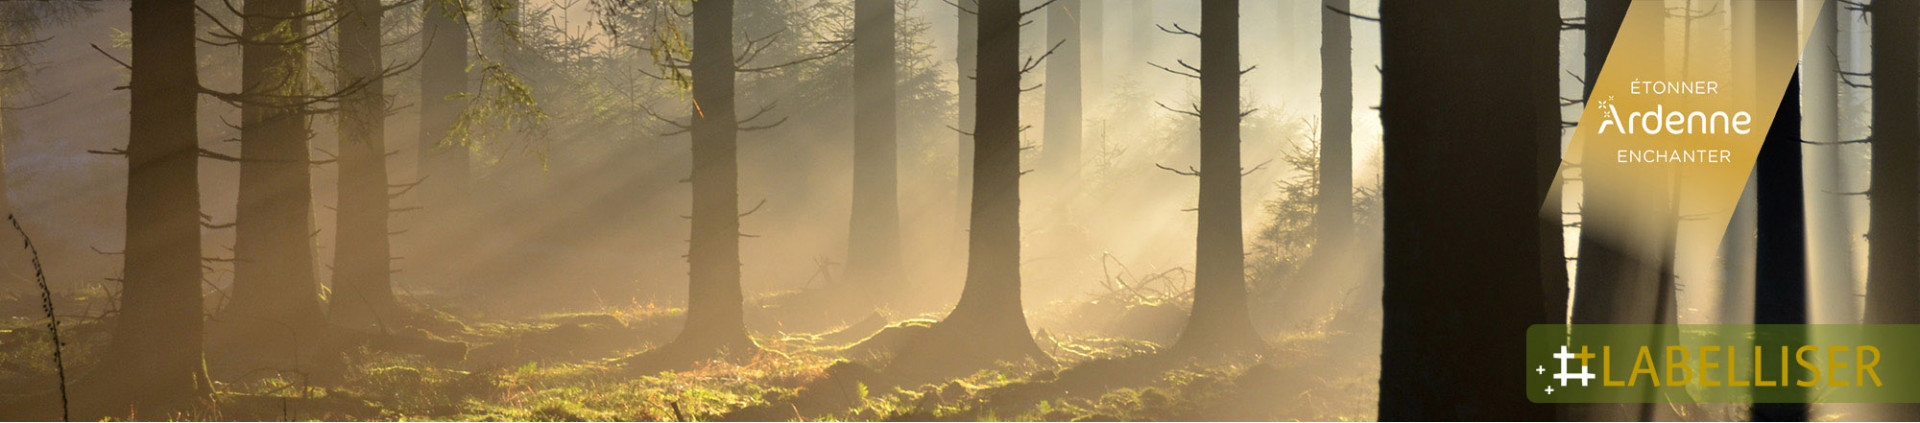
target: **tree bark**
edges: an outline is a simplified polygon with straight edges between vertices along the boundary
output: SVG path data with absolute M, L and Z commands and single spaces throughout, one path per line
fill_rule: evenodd
M 1019 48 L 1019 4 L 1012 0 L 982 0 L 978 6 L 980 15 L 978 42 L 979 49 L 976 110 L 974 175 L 968 276 L 961 298 L 948 320 L 979 319 L 992 330 L 1004 333 L 1015 331 L 1031 343 L 1021 305 L 1019 257 L 1021 252 L 1019 215 L 1020 203 L 1019 111 L 1020 77 Z
M 1551 98 L 1551 104 L 1533 103 L 1539 107 L 1544 107 L 1540 113 L 1556 118 L 1535 121 L 1540 147 L 1537 156 L 1539 190 L 1546 195 L 1538 224 L 1541 253 L 1539 258 L 1545 300 L 1543 305 L 1550 320 L 1563 323 L 1567 316 L 1570 291 L 1562 211 L 1562 190 L 1555 185 L 1563 155 L 1561 146 L 1565 129 L 1561 122 L 1560 90 L 1561 64 L 1559 54 L 1535 56 L 1531 82 L 1538 85 L 1535 89 Z M 1562 21 L 1560 10 L 1557 6 L 1539 8 L 1534 19 L 1551 21 L 1557 26 Z M 1546 44 L 1540 48 L 1559 52 L 1559 37 L 1543 37 L 1533 41 Z
M 363 85 L 362 89 L 342 100 L 338 119 L 339 155 L 337 222 L 330 317 L 334 323 L 345 327 L 386 329 L 395 320 L 397 307 L 391 284 L 391 251 L 388 232 L 390 211 L 385 139 L 386 102 L 383 77 L 382 31 L 383 5 L 380 0 L 341 0 L 342 21 L 335 28 L 338 39 L 338 86 Z
M 1544 196 L 1537 183 L 1540 144 L 1538 127 L 1523 123 L 1559 119 L 1540 103 L 1555 101 L 1535 84 L 1512 84 L 1537 77 L 1535 68 L 1482 57 L 1533 57 L 1556 54 L 1540 38 L 1557 38 L 1557 23 L 1542 19 L 1536 8 L 1554 7 L 1552 2 L 1519 2 L 1492 9 L 1480 3 L 1413 0 L 1385 0 L 1381 3 L 1384 146 L 1385 283 L 1379 414 L 1380 420 L 1551 420 L 1554 416 L 1552 405 L 1531 403 L 1517 393 L 1527 389 L 1522 378 L 1511 377 L 1513 363 L 1524 362 L 1524 333 L 1529 325 L 1551 322 L 1538 307 L 1543 298 L 1537 218 Z
M 919 336 L 920 341 L 903 348 L 886 368 L 890 372 L 923 379 L 963 375 L 1004 362 L 1032 359 L 1051 362 L 1033 341 L 1023 312 L 1021 296 L 1020 181 L 1019 103 L 1021 70 L 1019 55 L 1021 10 L 1018 0 L 980 0 L 975 7 L 979 14 L 976 123 L 973 129 L 975 150 L 967 272 L 960 300 L 946 318 Z
M 970 226 L 970 221 L 975 138 L 972 133 L 976 123 L 975 115 L 977 106 L 976 96 L 979 30 L 977 10 L 973 7 L 955 7 L 958 11 L 958 27 L 956 56 L 958 89 L 957 94 L 957 144 L 955 213 L 953 233 L 955 237 L 957 248 L 966 248 L 965 236 Z
M 166 416 L 191 410 L 211 393 L 202 354 L 203 312 L 196 114 L 199 82 L 197 74 L 195 28 L 193 3 L 144 1 L 132 3 L 132 35 L 140 42 L 132 48 L 132 60 L 140 65 L 132 70 L 126 213 L 125 273 L 118 324 L 94 377 L 106 395 L 76 397 L 86 411 L 74 417 L 94 420 L 103 416 Z
M 886 302 L 902 285 L 898 189 L 897 96 L 895 21 L 896 6 L 894 0 L 857 0 L 856 5 L 854 60 L 854 137 L 853 196 L 847 264 L 847 276 L 871 302 Z
M 1920 59 L 1920 34 L 1914 23 L 1920 20 L 1920 3 L 1887 1 L 1873 4 L 1872 47 L 1873 85 L 1872 108 L 1872 142 L 1869 270 L 1866 324 L 1903 324 L 1920 323 L 1920 265 L 1913 259 L 1920 256 L 1920 215 L 1920 169 L 1916 164 L 1920 157 L 1920 80 Z
M 1913 259 L 1920 256 L 1920 217 L 1920 80 L 1920 37 L 1915 23 L 1920 21 L 1920 3 L 1896 1 L 1877 1 L 1872 4 L 1871 38 L 1872 94 L 1870 188 L 1868 274 L 1864 324 L 1920 324 L 1920 264 Z M 1905 420 L 1920 418 L 1920 405 L 1890 405 L 1884 407 L 1882 419 Z
M 734 0 L 701 0 L 693 4 L 693 30 L 691 69 L 693 81 L 692 135 L 692 211 L 689 262 L 689 288 L 686 326 L 673 343 L 696 350 L 751 346 L 744 323 L 743 295 L 740 282 L 737 125 L 735 105 L 735 68 L 732 41 Z
M 171 415 L 193 410 L 213 392 L 202 355 L 203 299 L 200 293 L 200 138 L 195 122 L 200 87 L 194 30 L 194 6 L 193 2 L 133 2 L 132 7 L 132 36 L 141 42 L 132 48 L 132 60 L 140 65 L 132 70 L 131 126 L 127 132 L 127 250 L 118 326 L 95 371 L 75 387 L 74 418 L 97 419 L 135 415 Z
M 1201 159 L 1194 297 L 1191 316 L 1175 347 L 1191 352 L 1245 350 L 1263 344 L 1251 323 L 1246 297 L 1241 207 L 1240 126 L 1239 0 L 1204 0 L 1201 4 L 1201 123 Z
M 304 0 L 256 0 L 245 3 L 244 35 L 251 41 L 242 46 L 242 88 L 249 101 L 241 106 L 241 155 L 238 202 L 236 215 L 235 270 L 232 298 L 219 321 L 245 328 L 228 340 L 236 346 L 260 347 L 272 351 L 292 348 L 297 342 L 261 342 L 261 339 L 280 340 L 316 336 L 312 330 L 324 326 L 325 318 L 315 268 L 308 108 L 300 104 L 307 94 L 307 46 L 296 40 L 310 31 L 301 15 L 309 10 Z M 286 357 L 283 353 L 260 357 Z

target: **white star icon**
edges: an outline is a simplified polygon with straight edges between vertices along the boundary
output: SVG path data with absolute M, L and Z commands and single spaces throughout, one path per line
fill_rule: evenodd
M 1541 366 L 1536 369 L 1536 372 L 1540 374 L 1544 374 L 1545 370 L 1544 366 Z
M 1554 391 L 1555 390 L 1551 387 L 1553 386 L 1550 386 L 1546 387 L 1545 392 L 1549 395 L 1551 395 Z

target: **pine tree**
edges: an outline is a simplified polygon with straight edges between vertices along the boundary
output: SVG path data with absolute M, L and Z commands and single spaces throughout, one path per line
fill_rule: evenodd
M 141 1 L 132 3 L 133 62 L 140 64 L 132 70 L 126 213 L 125 283 L 121 293 L 119 317 L 111 341 L 86 389 L 76 389 L 76 417 L 91 420 L 106 416 L 155 418 L 193 410 L 212 392 L 202 355 L 203 312 L 196 114 L 199 82 L 196 60 L 196 27 L 185 24 L 196 19 L 192 2 Z
M 233 297 L 216 321 L 224 328 L 216 345 L 271 353 L 254 356 L 277 361 L 290 356 L 300 337 L 313 337 L 326 322 L 315 266 L 314 231 L 309 143 L 309 100 L 307 44 L 303 40 L 311 30 L 304 15 L 311 14 L 305 0 L 256 0 L 244 4 L 242 49 L 239 194 L 235 222 Z
M 336 234 L 330 318 L 335 324 L 351 328 L 382 327 L 396 322 L 397 303 L 392 288 L 389 230 L 390 202 L 386 164 L 385 119 L 387 112 L 383 77 L 382 26 L 385 5 L 379 0 L 342 0 L 338 5 L 342 13 L 341 22 L 336 25 L 338 64 L 337 82 L 341 87 L 355 86 L 360 87 L 342 100 L 338 119 L 339 147 L 338 197 Z
M 961 298 L 951 313 L 898 352 L 894 361 L 887 365 L 888 372 L 922 378 L 964 375 L 1003 362 L 1031 359 L 1051 362 L 1033 340 L 1022 308 L 1020 264 L 1021 250 L 1019 213 L 1020 209 L 1019 111 L 1020 79 L 1023 71 L 1019 57 L 1019 31 L 1022 14 L 1018 0 L 981 0 L 970 10 L 978 13 L 977 101 L 975 107 L 973 176 L 967 272 Z
M 1199 77 L 1201 85 L 1200 123 L 1201 164 L 1196 176 L 1200 179 L 1194 297 L 1191 316 L 1174 348 L 1191 353 L 1252 350 L 1262 345 L 1248 312 L 1240 199 L 1242 170 L 1240 160 L 1240 125 L 1241 121 L 1239 41 L 1238 0 L 1204 0 L 1201 4 L 1201 55 Z

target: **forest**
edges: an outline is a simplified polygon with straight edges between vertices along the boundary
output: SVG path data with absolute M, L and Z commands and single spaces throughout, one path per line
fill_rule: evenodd
M 1588 98 L 1634 4 L 1660 11 L 1653 63 L 1682 77 L 1705 67 L 1748 76 L 1767 46 L 1796 45 L 1794 30 L 1763 26 L 1756 0 L 51 0 L 0 2 L 0 258 L 0 421 L 865 421 L 1916 420 L 1913 404 L 1542 404 L 1527 400 L 1525 333 L 1535 324 L 1920 323 L 1920 1 L 1823 0 L 1800 20 L 1811 32 L 1774 120 L 1752 119 L 1766 139 L 1735 209 L 1706 211 L 1683 207 L 1680 175 L 1646 182 L 1567 160 Z M 1584 200 L 1627 198 L 1647 216 Z M 1700 214 L 1732 213 L 1724 229 Z

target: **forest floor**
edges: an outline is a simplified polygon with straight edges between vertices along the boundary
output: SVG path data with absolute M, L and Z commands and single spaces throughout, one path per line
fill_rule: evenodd
M 812 331 L 756 328 L 755 341 L 766 351 L 751 357 L 700 362 L 680 371 L 636 375 L 620 366 L 621 360 L 672 339 L 680 327 L 682 310 L 635 303 L 583 312 L 504 317 L 452 314 L 421 305 L 415 309 L 438 323 L 410 329 L 432 338 L 469 344 L 465 359 L 448 361 L 360 348 L 344 355 L 345 373 L 326 383 L 311 382 L 300 372 L 260 372 L 216 377 L 213 412 L 179 419 L 280 421 L 311 420 L 658 421 L 770 420 L 1101 421 L 1203 420 L 1280 421 L 1292 420 L 1373 421 L 1378 369 L 1375 350 L 1373 335 L 1342 331 L 1366 313 L 1337 311 L 1269 340 L 1270 350 L 1205 362 L 1156 359 L 1163 347 L 1145 336 L 1126 336 L 1135 327 L 1039 331 L 1038 341 L 1058 365 L 1012 364 L 941 382 L 906 386 L 873 369 L 884 368 L 886 355 L 863 349 L 861 342 L 885 326 L 922 324 L 925 320 L 886 321 L 877 315 L 852 324 Z M 0 403 L 35 386 L 55 385 L 44 319 L 0 319 L 0 387 Z M 106 337 L 103 323 L 62 319 L 68 375 L 82 374 Z M 1098 307 L 1079 304 L 1060 309 L 1064 320 Z M 1166 305 L 1126 304 L 1119 308 L 1166 309 Z M 1110 324 L 1139 326 L 1124 319 L 1105 319 Z

